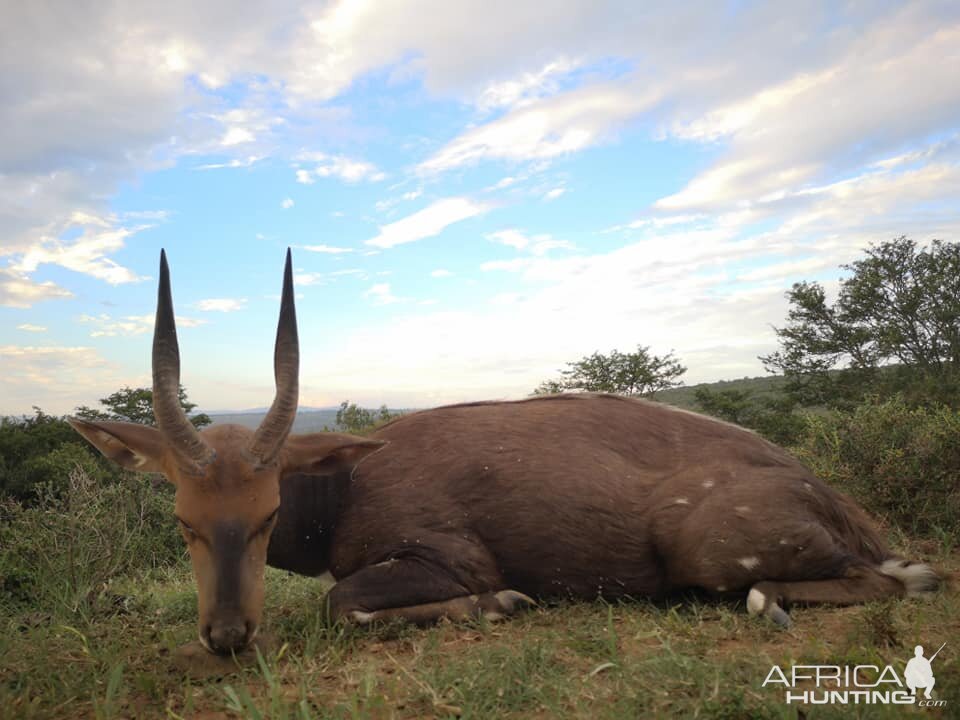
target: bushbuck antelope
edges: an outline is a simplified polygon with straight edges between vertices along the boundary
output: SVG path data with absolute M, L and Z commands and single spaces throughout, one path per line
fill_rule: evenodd
M 265 564 L 312 576 L 329 570 L 338 581 L 327 597 L 330 616 L 363 624 L 392 617 L 425 624 L 441 617 L 504 616 L 545 597 L 609 598 L 654 597 L 685 588 L 700 588 L 718 596 L 746 596 L 747 610 L 788 626 L 787 602 L 846 604 L 934 590 L 939 580 L 931 568 L 894 557 L 865 513 L 852 500 L 828 487 L 783 450 L 744 429 L 700 415 L 641 400 L 594 394 L 557 395 L 517 401 L 461 404 L 404 415 L 365 438 L 335 433 L 289 435 L 297 408 L 299 357 L 290 254 L 288 249 L 275 351 L 276 399 L 255 433 L 238 425 L 216 425 L 198 433 L 178 403 L 179 355 L 166 257 L 162 252 L 153 352 L 153 394 L 157 427 L 72 419 L 73 426 L 108 457 L 129 469 L 163 473 L 176 487 L 175 511 L 189 551 L 198 588 L 200 639 L 207 649 L 221 654 L 244 648 L 255 635 L 262 614 Z

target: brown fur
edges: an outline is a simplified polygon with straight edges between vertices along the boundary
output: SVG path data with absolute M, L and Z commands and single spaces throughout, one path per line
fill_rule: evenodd
M 388 423 L 372 436 L 390 444 L 361 463 L 335 500 L 339 507 L 328 549 L 331 573 L 341 581 L 329 598 L 335 615 L 417 605 L 508 588 L 539 597 L 655 597 L 684 588 L 702 588 L 714 593 L 741 593 L 760 581 L 807 582 L 842 578 L 893 557 L 865 514 L 850 500 L 818 480 L 792 456 L 747 429 L 650 402 L 605 395 L 581 394 L 543 397 L 514 402 L 462 404 L 415 413 Z M 296 543 L 282 549 L 274 542 L 270 554 L 298 555 Z M 836 596 L 838 602 L 850 602 L 849 588 Z M 289 515 L 282 507 L 281 528 Z
M 164 471 L 177 488 L 176 512 L 183 522 L 199 590 L 201 639 L 218 653 L 238 649 L 253 639 L 262 613 L 264 564 L 313 576 L 329 569 L 339 581 L 328 596 L 331 616 L 364 622 L 399 616 L 420 624 L 443 615 L 503 617 L 528 604 L 517 597 L 656 597 L 689 587 L 719 595 L 761 592 L 751 609 L 784 624 L 790 621 L 778 604 L 783 601 L 848 603 L 933 589 L 934 573 L 922 565 L 914 587 L 879 566 L 893 556 L 864 512 L 848 498 L 825 485 L 786 452 L 743 428 L 655 403 L 607 395 L 580 394 L 542 397 L 519 401 L 455 405 L 410 414 L 388 423 L 367 439 L 332 433 L 289 436 L 276 463 L 263 466 L 248 457 L 249 431 L 236 426 L 214 426 L 201 434 L 217 458 L 199 475 L 183 474 L 154 429 L 120 423 L 74 422 L 75 427 L 112 459 L 131 468 Z M 279 505 L 274 527 L 260 531 Z

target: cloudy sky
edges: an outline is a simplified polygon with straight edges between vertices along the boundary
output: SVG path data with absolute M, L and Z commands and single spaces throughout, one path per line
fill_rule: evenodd
M 149 350 L 159 250 L 166 247 L 172 270 L 185 386 L 204 410 L 266 406 L 272 398 L 272 350 L 284 249 L 293 247 L 302 345 L 301 403 L 316 406 L 352 401 L 414 408 L 467 399 L 522 397 L 569 362 L 589 353 L 647 345 L 657 354 L 672 350 L 688 366 L 687 383 L 764 374 L 756 356 L 776 348 L 773 330 L 785 317 L 784 291 L 798 279 L 836 283 L 840 264 L 856 259 L 867 245 L 899 235 L 957 240 L 960 223 L 960 4 L 953 2 L 616 2 L 561 0 L 550 5 L 512 0 L 287 2 L 97 2 L 6 2 L 0 47 L 0 414 L 70 411 L 122 387 L 149 385 Z

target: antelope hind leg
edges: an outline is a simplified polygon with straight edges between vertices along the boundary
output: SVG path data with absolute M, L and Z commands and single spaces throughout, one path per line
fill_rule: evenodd
M 820 604 L 847 605 L 863 603 L 884 598 L 920 595 L 936 590 L 939 584 L 939 578 L 929 566 L 891 558 L 879 566 L 860 564 L 849 567 L 842 577 L 822 580 L 794 581 L 761 581 L 752 586 L 747 597 L 747 609 L 750 615 L 764 615 L 783 627 L 790 627 L 790 618 L 782 606 L 794 604 Z

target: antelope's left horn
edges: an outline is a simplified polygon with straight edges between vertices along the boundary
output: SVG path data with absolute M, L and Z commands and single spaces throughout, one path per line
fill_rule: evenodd
M 263 465 L 273 461 L 287 437 L 295 419 L 298 404 L 299 348 L 293 285 L 291 250 L 287 249 L 280 313 L 276 338 L 274 359 L 276 392 L 273 404 L 254 435 L 249 448 L 250 453 Z

